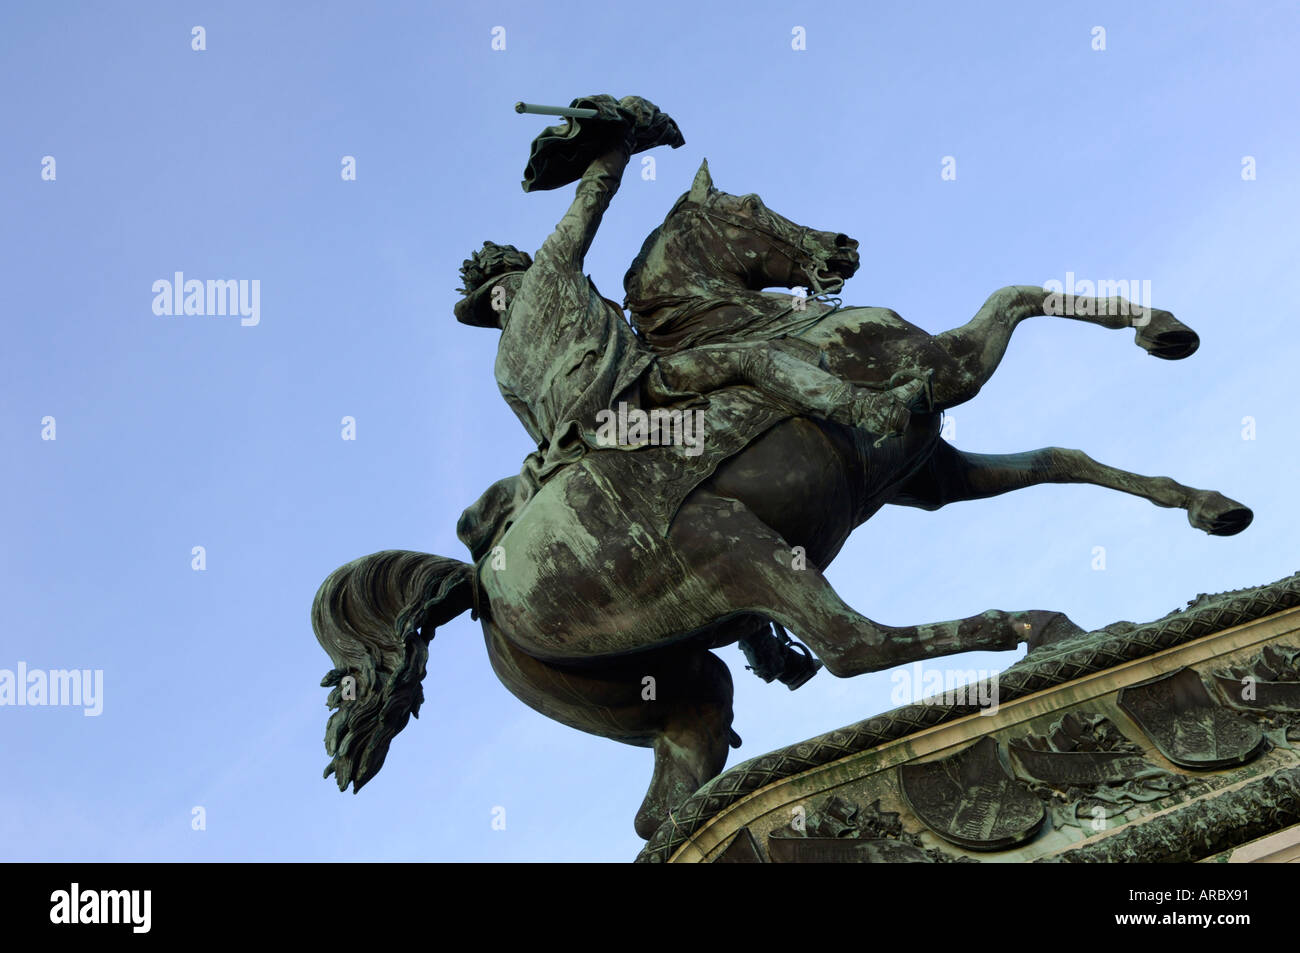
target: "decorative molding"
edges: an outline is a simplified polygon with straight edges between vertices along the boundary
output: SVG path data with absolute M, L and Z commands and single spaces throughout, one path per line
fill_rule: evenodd
M 1300 577 L 1298 573 L 1268 585 L 1197 597 L 1186 608 L 1144 625 L 1120 623 L 1037 649 L 999 675 L 998 690 L 1003 712 L 1009 704 L 1080 680 L 1099 679 L 1097 691 L 1105 691 L 1112 682 L 1122 688 L 1123 669 L 1163 653 L 1184 666 L 1214 658 L 1217 648 L 1192 644 L 1207 636 L 1216 636 L 1216 642 L 1237 637 L 1230 630 L 1286 613 L 1300 605 Z M 721 774 L 699 790 L 655 833 L 637 858 L 638 862 L 668 861 L 703 829 L 768 787 L 902 739 L 948 725 L 979 711 L 971 704 L 920 703 L 907 706 L 747 761 Z M 1260 642 L 1300 625 L 1300 619 L 1278 618 L 1258 635 Z M 1252 634 L 1246 633 L 1232 649 L 1248 645 Z

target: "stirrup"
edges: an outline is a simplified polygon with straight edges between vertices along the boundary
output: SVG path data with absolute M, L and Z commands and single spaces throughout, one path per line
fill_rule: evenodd
M 800 687 L 814 677 L 823 666 L 819 659 L 815 658 L 807 647 L 797 641 L 791 640 L 787 643 L 788 649 L 795 650 L 788 653 L 786 666 L 778 679 L 792 691 Z
M 817 674 L 823 666 L 807 647 L 791 638 L 781 625 L 772 621 L 770 631 L 757 636 L 744 638 L 740 642 L 740 646 L 746 657 L 752 664 L 746 667 L 767 682 L 778 680 L 792 690 L 799 688 Z

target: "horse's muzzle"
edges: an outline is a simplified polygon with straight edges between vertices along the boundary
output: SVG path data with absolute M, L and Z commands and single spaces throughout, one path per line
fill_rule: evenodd
M 860 265 L 860 257 L 857 250 L 859 243 L 841 232 L 835 236 L 835 245 L 834 250 L 827 260 L 827 266 L 829 270 L 843 279 L 847 280 L 857 271 Z

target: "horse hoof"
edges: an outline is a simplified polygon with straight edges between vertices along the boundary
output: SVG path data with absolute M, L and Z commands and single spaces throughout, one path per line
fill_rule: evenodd
M 1192 526 L 1214 536 L 1231 536 L 1239 533 L 1248 527 L 1253 519 L 1253 512 L 1241 504 L 1213 491 L 1202 492 L 1187 509 L 1188 519 Z
M 634 820 L 634 827 L 637 834 L 643 840 L 650 840 L 667 816 L 667 810 L 662 803 L 652 802 L 648 797 L 638 812 Z
M 1145 325 L 1136 328 L 1136 343 L 1153 356 L 1167 360 L 1181 360 L 1191 355 L 1198 349 L 1200 341 L 1197 333 L 1176 319 L 1169 312 L 1153 311 Z
M 1063 613 L 1049 610 L 1036 610 L 1025 614 L 1029 620 L 1024 640 L 1030 651 L 1038 648 L 1068 639 L 1083 633 L 1085 630 L 1074 623 Z

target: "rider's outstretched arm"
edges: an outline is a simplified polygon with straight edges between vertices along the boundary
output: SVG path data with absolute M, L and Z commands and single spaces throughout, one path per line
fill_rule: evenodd
M 569 209 L 538 251 L 536 257 L 539 262 L 550 257 L 557 265 L 570 267 L 580 273 L 587 252 L 609 204 L 620 185 L 622 175 L 630 157 L 628 147 L 620 140 L 592 161 L 578 183 L 576 196 Z
M 789 407 L 798 414 L 828 419 L 884 436 L 902 433 L 910 417 L 909 405 L 925 390 L 925 381 L 913 381 L 885 391 L 876 391 L 849 384 L 817 366 L 795 357 L 768 341 L 699 346 L 657 358 L 666 385 L 676 390 L 704 393 L 735 385 L 749 385 L 764 393 L 770 400 Z

